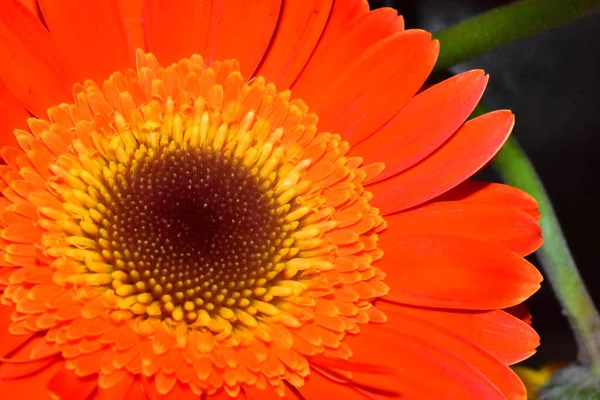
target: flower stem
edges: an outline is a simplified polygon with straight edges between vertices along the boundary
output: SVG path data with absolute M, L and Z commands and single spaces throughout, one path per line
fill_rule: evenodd
M 540 223 L 544 237 L 544 244 L 537 253 L 540 259 L 544 272 L 561 304 L 574 332 L 578 346 L 581 362 L 590 369 L 593 374 L 600 378 L 600 317 L 586 288 L 573 259 L 549 198 L 533 166 L 522 149 L 514 139 L 510 138 L 495 158 L 492 165 L 506 183 L 519 188 L 529 193 L 537 200 L 541 216 Z M 479 105 L 473 115 L 479 115 L 488 111 L 484 106 Z
M 523 0 L 497 8 L 452 26 L 434 35 L 442 44 L 436 66 L 435 71 L 442 70 L 481 54 L 489 50 L 517 39 L 526 36 L 542 31 L 568 21 L 586 13 L 600 4 L 600 0 Z

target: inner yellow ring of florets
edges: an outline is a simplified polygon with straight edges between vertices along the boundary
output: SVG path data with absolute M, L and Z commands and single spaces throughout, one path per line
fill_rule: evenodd
M 302 292 L 305 284 L 293 279 L 299 271 L 311 268 L 327 269 L 331 266 L 321 258 L 298 257 L 300 251 L 320 246 L 319 229 L 313 228 L 302 219 L 323 204 L 317 193 L 310 195 L 310 182 L 301 180 L 303 171 L 311 164 L 308 160 L 298 163 L 284 160 L 283 148 L 277 145 L 282 130 L 274 130 L 264 121 L 256 121 L 252 111 L 233 126 L 224 122 L 221 111 L 209 110 L 202 101 L 197 101 L 192 114 L 179 113 L 159 123 L 148 120 L 137 133 L 117 115 L 118 135 L 99 139 L 100 151 L 92 151 L 75 140 L 74 147 L 77 153 L 62 155 L 52 167 L 57 177 L 56 190 L 65 201 L 64 208 L 71 217 L 61 224 L 68 236 L 60 240 L 69 247 L 51 248 L 50 252 L 76 262 L 80 268 L 66 280 L 72 284 L 85 283 L 104 288 L 109 295 L 115 297 L 116 310 L 126 310 L 136 315 L 165 319 L 220 331 L 238 322 L 250 327 L 255 326 L 257 315 L 271 316 L 279 313 L 277 299 Z

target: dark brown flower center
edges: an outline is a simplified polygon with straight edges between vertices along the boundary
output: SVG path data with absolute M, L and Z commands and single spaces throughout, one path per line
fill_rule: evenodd
M 282 217 L 277 211 L 270 182 L 264 180 L 234 158 L 222 152 L 198 148 L 169 150 L 161 147 L 143 157 L 135 159 L 115 181 L 105 183 L 110 193 L 106 229 L 112 253 L 117 255 L 113 266 L 127 274 L 126 284 L 135 286 L 137 293 L 151 293 L 153 299 L 162 301 L 163 313 L 171 314 L 175 306 L 184 306 L 190 320 L 195 318 L 194 310 L 201 308 L 211 311 L 221 305 L 234 306 L 254 288 L 272 271 L 286 234 Z

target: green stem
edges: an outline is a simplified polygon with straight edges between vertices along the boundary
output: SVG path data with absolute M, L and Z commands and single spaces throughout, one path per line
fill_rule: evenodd
M 497 8 L 452 26 L 434 35 L 442 44 L 436 66 L 435 71 L 443 70 L 463 61 L 470 59 L 487 51 L 522 37 L 536 33 L 558 25 L 580 16 L 593 9 L 600 4 L 600 0 L 523 0 Z
M 538 253 L 545 275 L 551 284 L 575 333 L 581 360 L 583 364 L 590 368 L 595 375 L 600 378 L 600 316 L 597 311 L 574 262 L 555 213 L 549 198 L 533 166 L 522 149 L 514 139 L 510 138 L 506 143 L 493 161 L 493 166 L 506 183 L 519 188 L 529 193 L 537 200 L 541 216 L 540 223 L 544 237 L 544 243 Z M 479 105 L 473 115 L 480 115 L 488 111 L 484 106 Z

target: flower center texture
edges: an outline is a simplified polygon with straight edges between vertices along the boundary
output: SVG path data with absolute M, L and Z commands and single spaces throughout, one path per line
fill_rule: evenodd
M 222 315 L 231 316 L 230 307 L 247 310 L 252 299 L 264 299 L 265 289 L 274 285 L 294 242 L 290 237 L 295 224 L 286 223 L 287 207 L 278 207 L 274 181 L 263 178 L 230 153 L 217 151 L 209 147 L 182 148 L 172 140 L 168 145 L 150 152 L 146 149 L 139 149 L 134 162 L 124 166 L 122 173 L 104 183 L 110 198 L 103 216 L 107 222 L 105 238 L 99 237 L 97 242 L 102 254 L 116 266 L 119 272 L 113 286 L 119 295 L 135 295 L 139 311 L 152 300 L 150 309 L 145 310 L 152 315 L 167 315 L 178 321 L 183 318 L 190 323 L 197 322 L 200 313 L 205 316 L 220 310 Z
M 27 237 L 5 230 L 6 241 L 14 240 L 6 262 L 27 266 L 12 275 L 3 297 L 20 313 L 11 326 L 12 332 L 45 331 L 47 343 L 62 352 L 68 367 L 81 376 L 100 374 L 99 386 L 109 387 L 119 380 L 113 375 L 125 371 L 155 379 L 158 393 L 168 393 L 177 381 L 185 383 L 197 394 L 215 392 L 224 388 L 232 397 L 245 387 L 272 388 L 282 394 L 284 383 L 301 386 L 314 356 L 346 360 L 353 353 L 343 338 L 360 333 L 359 324 L 385 321 L 385 316 L 373 306 L 373 301 L 388 292 L 383 273 L 372 264 L 383 255 L 377 244 L 377 233 L 386 227 L 379 211 L 368 204 L 371 197 L 362 184 L 382 171 L 382 165 L 363 165 L 360 158 L 346 156 L 350 146 L 336 134 L 317 131 L 317 118 L 304 103 L 261 79 L 244 80 L 235 61 L 216 62 L 207 68 L 198 55 L 162 69 L 153 56 L 138 52 L 137 70 L 113 74 L 101 87 L 90 81 L 74 86 L 75 104 L 62 104 L 48 110 L 49 120 L 30 119 L 31 132 L 15 131 L 23 151 L 7 150 L 3 155 L 9 165 L 23 165 L 19 173 L 4 172 L 4 178 L 22 199 L 6 209 L 5 219 L 33 225 Z M 28 169 L 39 171 L 39 180 Z M 38 268 L 41 261 L 50 268 Z

